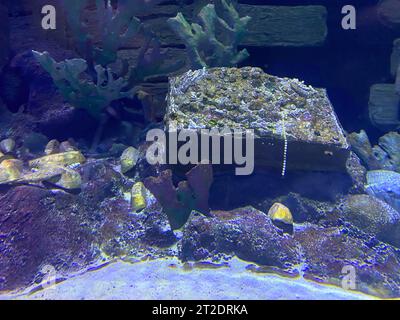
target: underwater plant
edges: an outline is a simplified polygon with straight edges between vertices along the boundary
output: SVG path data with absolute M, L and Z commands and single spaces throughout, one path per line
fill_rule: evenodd
M 239 51 L 238 46 L 245 35 L 247 26 L 251 18 L 247 16 L 241 18 L 238 13 L 233 4 L 226 0 L 218 0 L 215 5 L 209 4 L 202 8 L 197 17 L 199 23 L 189 23 L 185 18 L 182 13 L 178 13 L 176 17 L 168 20 L 170 26 L 185 43 L 192 69 L 199 69 L 207 67 L 230 67 L 235 66 L 250 56 L 246 49 Z
M 171 170 L 166 170 L 160 173 L 159 177 L 149 177 L 144 182 L 145 187 L 155 196 L 162 206 L 169 219 L 172 229 L 177 229 L 182 227 L 186 222 L 193 210 L 199 211 L 204 214 L 208 214 L 210 210 L 208 204 L 209 192 L 213 179 L 213 172 L 212 165 L 208 164 L 199 164 L 186 173 L 187 181 L 181 181 L 176 189 L 173 183 Z
M 135 17 L 143 8 L 147 10 L 164 0 L 119 0 L 117 9 L 113 8 L 110 1 L 96 0 L 96 8 L 98 19 L 98 28 L 100 32 L 99 46 L 94 45 L 94 36 L 89 33 L 88 26 L 83 22 L 82 15 L 89 0 L 69 0 L 64 2 L 67 21 L 72 34 L 76 49 L 82 58 L 57 62 L 46 52 L 42 53 L 34 52 L 35 57 L 42 66 L 52 77 L 56 85 L 65 99 L 77 108 L 83 108 L 96 118 L 100 118 L 103 113 L 112 102 L 124 98 L 132 98 L 138 93 L 140 84 L 150 77 L 171 72 L 177 69 L 179 65 L 162 66 L 164 60 L 160 50 L 160 46 L 157 40 L 150 31 L 146 30 L 140 20 Z M 135 65 L 130 65 L 126 59 L 118 57 L 118 50 L 134 37 L 141 35 L 144 39 L 144 43 L 141 48 Z

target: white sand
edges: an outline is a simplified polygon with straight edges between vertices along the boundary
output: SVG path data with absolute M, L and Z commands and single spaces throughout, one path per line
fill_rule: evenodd
M 9 296 L 3 295 L 0 299 L 152 299 L 170 299 L 174 300 L 181 299 L 213 299 L 217 300 L 228 299 L 264 300 L 275 299 L 373 299 L 373 297 L 352 291 L 346 291 L 337 287 L 322 285 L 302 279 L 291 279 L 274 275 L 256 274 L 245 270 L 247 263 L 234 259 L 227 268 L 209 269 L 193 269 L 185 272 L 178 260 L 172 259 L 160 259 L 152 261 L 135 263 L 129 263 L 118 261 L 95 271 L 87 272 L 30 295 Z M 170 267 L 171 263 L 177 267 Z

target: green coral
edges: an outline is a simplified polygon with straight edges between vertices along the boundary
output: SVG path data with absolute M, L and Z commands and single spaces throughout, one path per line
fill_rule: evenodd
M 96 77 L 96 83 L 84 76 L 88 68 L 87 62 L 83 59 L 75 59 L 67 60 L 57 63 L 47 52 L 41 53 L 33 51 L 34 55 L 43 67 L 51 76 L 55 84 L 58 88 L 65 99 L 70 102 L 73 106 L 87 110 L 93 117 L 98 118 L 102 112 L 112 101 L 124 98 L 130 98 L 134 96 L 135 92 L 135 88 L 126 91 L 123 89 L 127 87 L 127 81 L 122 78 L 115 79 L 110 68 L 105 68 L 100 65 L 95 65 Z
M 225 0 L 217 0 L 216 5 L 209 4 L 202 8 L 198 15 L 198 23 L 189 23 L 180 12 L 175 18 L 170 18 L 168 22 L 170 26 L 179 36 L 185 43 L 192 69 L 198 69 L 206 67 L 230 67 L 235 66 L 239 63 L 248 58 L 249 54 L 246 49 L 239 51 L 238 46 L 245 35 L 247 26 L 251 18 L 247 16 L 241 18 L 238 13 L 233 4 Z
M 132 98 L 139 90 L 140 84 L 153 76 L 171 72 L 179 68 L 179 64 L 163 67 L 164 58 L 159 43 L 135 16 L 144 8 L 148 9 L 164 0 L 118 0 L 118 9 L 114 9 L 108 0 L 96 0 L 96 7 L 98 27 L 100 31 L 100 45 L 95 47 L 93 37 L 88 31 L 88 27 L 83 21 L 83 12 L 89 0 L 69 0 L 64 2 L 67 20 L 77 52 L 81 55 L 82 59 L 74 59 L 57 62 L 46 52 L 42 53 L 34 52 L 35 57 L 42 66 L 52 77 L 56 85 L 66 100 L 71 103 L 74 107 L 86 109 L 92 116 L 99 118 L 112 101 L 124 98 Z M 125 46 L 130 39 L 139 35 L 144 39 L 144 44 L 140 49 L 139 55 L 135 65 L 130 65 L 127 60 L 118 57 L 118 49 Z

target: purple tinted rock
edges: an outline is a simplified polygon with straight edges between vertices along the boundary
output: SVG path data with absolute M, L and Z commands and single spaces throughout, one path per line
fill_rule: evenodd
M 165 255 L 169 247 L 177 241 L 169 225 L 166 215 L 162 213 L 159 205 L 156 201 L 139 214 L 132 212 L 129 201 L 125 199 L 124 193 L 129 191 L 132 186 L 120 173 L 115 171 L 112 164 L 106 160 L 90 160 L 78 169 L 82 177 L 82 191 L 74 194 L 31 186 L 21 186 L 0 190 L 0 291 L 20 289 L 41 281 L 43 275 L 42 268 L 47 265 L 54 267 L 58 278 L 68 277 L 72 273 L 85 270 L 93 264 L 101 263 L 104 256 L 115 257 L 151 255 L 156 256 Z
M 1 236 L 0 243 L 0 290 L 10 290 L 30 285 L 44 265 L 52 265 L 61 276 L 66 272 L 73 272 L 85 267 L 96 260 L 97 256 L 96 250 L 92 245 L 94 238 L 89 226 L 82 225 L 85 221 L 85 216 L 82 209 L 74 205 L 76 201 L 75 196 L 65 193 L 54 194 L 50 191 L 35 187 L 23 186 L 11 189 L 6 193 L 0 196 L 1 211 L 0 216 L 0 232 Z
M 305 225 L 295 230 L 294 237 L 299 244 L 304 258 L 302 271 L 305 278 L 341 286 L 343 277 L 349 274 L 347 270 L 354 270 L 356 290 L 384 297 L 395 297 L 400 295 L 400 260 L 399 253 L 392 247 L 378 241 L 372 237 L 365 235 L 361 232 L 352 228 L 324 228 L 313 225 Z
M 343 216 L 345 219 L 364 232 L 374 235 L 380 240 L 388 243 L 400 249 L 400 213 L 398 212 L 389 205 L 383 201 L 369 195 L 363 194 L 359 194 L 357 195 L 349 195 L 345 200 L 343 204 Z
M 296 273 L 293 267 L 299 263 L 300 259 L 296 249 L 296 243 L 290 235 L 284 234 L 276 227 L 272 223 L 270 219 L 266 214 L 251 207 L 247 207 L 230 211 L 212 211 L 212 217 L 206 217 L 195 212 L 193 212 L 187 224 L 184 229 L 180 249 L 180 259 L 186 260 L 219 259 L 222 255 L 235 255 L 244 260 L 251 261 L 260 264 L 278 268 L 289 273 Z

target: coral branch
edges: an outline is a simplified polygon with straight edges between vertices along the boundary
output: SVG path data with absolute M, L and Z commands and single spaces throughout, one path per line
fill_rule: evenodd
M 247 50 L 238 51 L 238 45 L 246 33 L 246 27 L 251 18 L 246 16 L 241 18 L 233 5 L 224 0 L 218 0 L 217 5 L 209 4 L 204 7 L 197 16 L 199 22 L 190 24 L 180 12 L 175 18 L 170 18 L 168 22 L 170 26 L 185 43 L 192 68 L 197 69 L 208 67 L 230 67 L 235 66 L 249 56 Z

